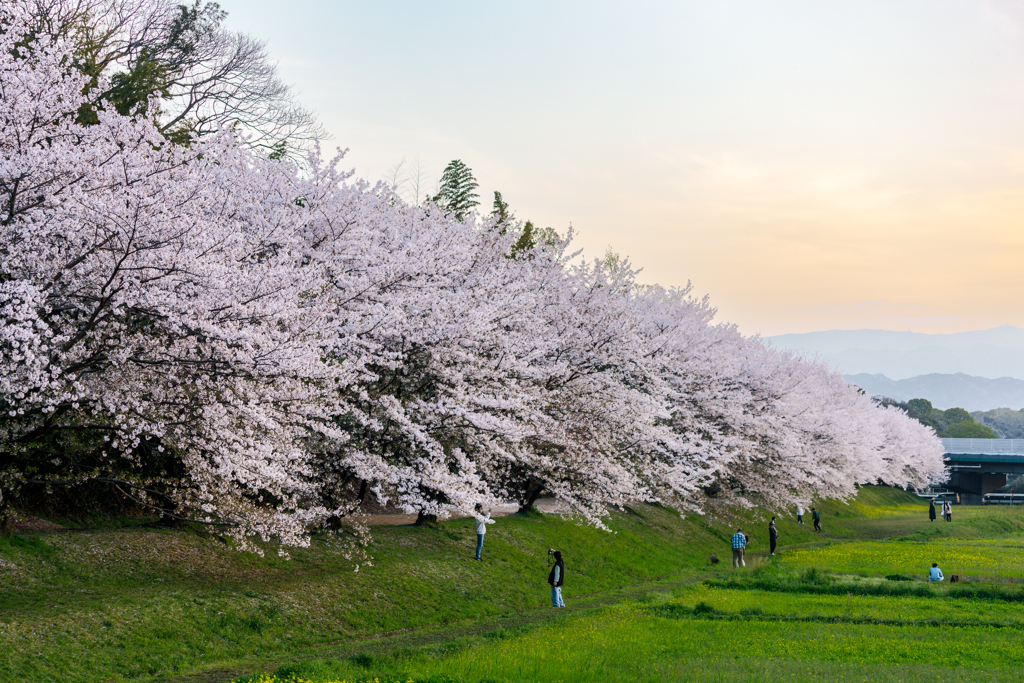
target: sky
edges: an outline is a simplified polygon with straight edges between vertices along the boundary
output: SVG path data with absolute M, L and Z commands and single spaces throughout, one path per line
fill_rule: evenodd
M 611 248 L 641 268 L 640 281 L 709 295 L 721 321 L 735 322 L 744 333 L 774 334 L 865 328 L 948 333 L 1024 322 L 1024 3 L 971 0 L 873 1 L 559 2 L 418 1 L 220 0 L 229 27 L 262 38 L 301 102 L 316 112 L 337 146 L 349 149 L 345 164 L 370 181 L 398 178 L 408 196 L 418 167 L 423 195 L 433 190 L 447 161 L 461 158 L 480 181 L 481 208 L 489 212 L 494 190 L 500 190 L 517 218 L 575 233 L 574 245 L 593 259 Z

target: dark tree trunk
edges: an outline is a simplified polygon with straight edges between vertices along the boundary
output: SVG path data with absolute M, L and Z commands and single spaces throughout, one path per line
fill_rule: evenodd
M 527 513 L 534 509 L 534 505 L 536 501 L 540 496 L 543 491 L 544 485 L 541 481 L 531 477 L 527 484 L 520 501 L 520 505 L 517 513 L 522 514 Z
M 153 494 L 154 502 L 158 509 L 162 513 L 156 524 L 161 527 L 170 528 L 182 528 L 184 524 L 183 520 L 176 515 L 179 506 L 171 497 L 161 492 L 158 487 L 157 493 Z
M 5 538 L 10 537 L 13 533 L 13 525 L 12 510 L 8 502 L 0 503 L 0 537 Z
M 437 522 L 437 516 L 432 514 L 426 514 L 422 511 L 420 511 L 415 522 L 415 526 L 422 526 L 429 523 L 432 524 Z

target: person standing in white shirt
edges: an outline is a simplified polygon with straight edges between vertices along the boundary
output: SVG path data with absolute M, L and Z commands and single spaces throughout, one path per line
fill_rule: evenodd
M 485 516 L 482 511 L 482 504 L 477 503 L 474 508 L 474 517 L 476 524 L 477 543 L 475 561 L 482 561 L 481 556 L 484 538 L 486 531 L 486 525 L 495 523 L 490 517 L 491 511 L 489 508 Z

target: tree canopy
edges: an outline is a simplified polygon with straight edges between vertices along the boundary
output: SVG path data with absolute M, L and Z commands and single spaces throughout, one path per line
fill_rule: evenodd
M 998 438 L 997 434 L 989 427 L 975 422 L 970 413 L 964 409 L 956 407 L 945 410 L 941 410 L 934 408 L 929 400 L 921 398 L 915 398 L 903 403 L 892 401 L 886 401 L 887 405 L 892 405 L 904 411 L 912 418 L 933 429 L 939 438 Z
M 204 136 L 232 127 L 249 145 L 267 155 L 299 157 L 312 141 L 327 137 L 313 114 L 295 101 L 290 87 L 281 80 L 263 42 L 242 33 L 230 31 L 223 25 L 227 15 L 215 2 L 180 4 L 171 0 L 35 0 L 28 11 L 34 37 L 65 41 L 70 50 L 69 62 L 85 76 L 85 97 L 79 111 L 79 123 L 97 124 L 99 109 L 112 108 L 123 116 L 148 116 L 162 135 L 184 145 L 193 135 Z
M 860 482 L 920 487 L 945 477 L 941 446 L 932 431 L 896 408 L 876 405 L 828 366 L 782 351 L 716 322 L 710 302 L 683 289 L 640 286 L 629 262 L 570 259 L 571 234 L 528 246 L 510 259 L 521 234 L 472 215 L 421 208 L 339 170 L 344 155 L 325 160 L 314 147 L 301 174 L 292 163 L 255 152 L 235 130 L 191 131 L 185 144 L 175 144 L 153 118 L 98 105 L 94 122 L 80 119 L 94 92 L 110 92 L 109 82 L 73 67 L 76 41 L 36 31 L 36 0 L 13 0 L 0 6 L 0 310 L 0 519 L 30 487 L 57 489 L 95 483 L 110 486 L 167 517 L 206 524 L 257 551 L 251 539 L 277 537 L 286 546 L 306 543 L 314 529 L 341 529 L 369 492 L 410 512 L 443 515 L 509 499 L 528 505 L 542 490 L 557 495 L 577 515 L 599 526 L 608 509 L 642 499 L 698 512 L 725 503 L 784 505 L 818 496 L 849 497 Z

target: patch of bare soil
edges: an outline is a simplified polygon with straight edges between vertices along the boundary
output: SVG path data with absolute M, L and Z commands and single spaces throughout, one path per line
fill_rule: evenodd
M 26 533 L 43 533 L 61 531 L 66 530 L 66 527 L 60 525 L 25 513 L 16 512 L 11 516 L 12 532 L 21 534 Z
M 392 526 L 412 524 L 417 520 L 417 514 L 404 514 L 400 512 L 389 512 L 381 514 L 369 514 L 351 518 L 369 526 Z M 491 509 L 491 516 L 495 518 L 513 514 L 518 510 L 518 506 L 514 504 L 507 504 L 484 509 Z M 473 516 L 468 512 L 464 514 L 453 514 L 447 519 L 455 519 Z

